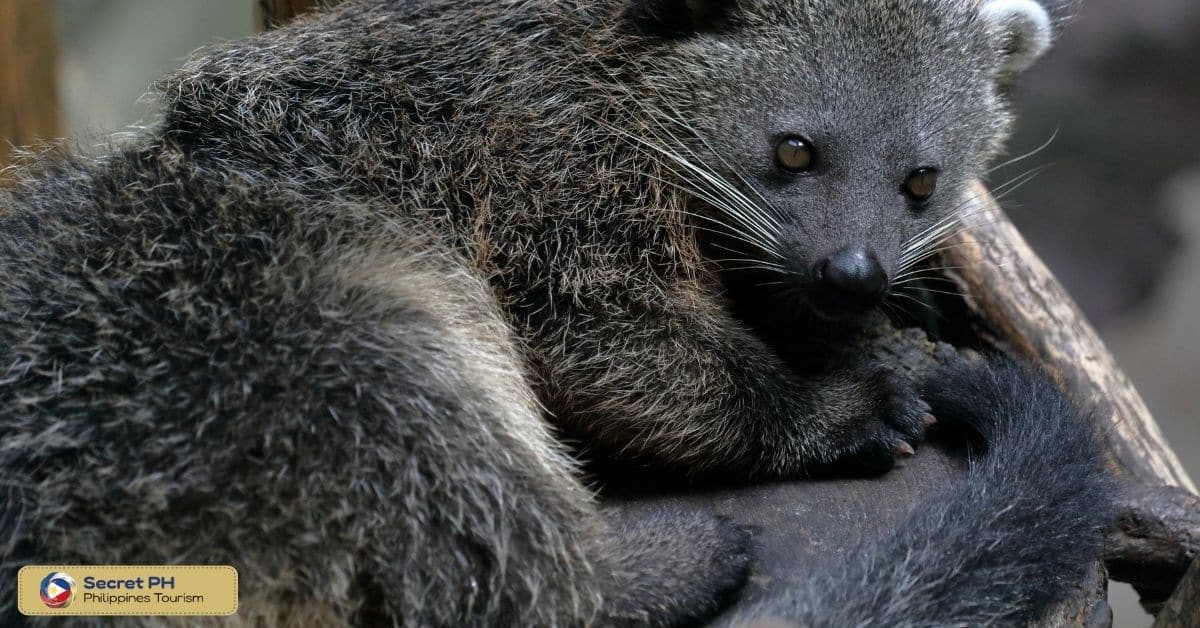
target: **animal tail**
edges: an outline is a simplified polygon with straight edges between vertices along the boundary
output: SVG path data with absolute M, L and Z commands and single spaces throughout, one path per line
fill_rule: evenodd
M 1104 470 L 1094 423 L 1042 374 L 1006 360 L 992 358 L 942 373 L 927 386 L 926 395 L 942 422 L 963 425 L 983 447 L 983 452 L 973 454 L 965 478 L 914 509 L 889 536 L 869 541 L 829 573 L 816 573 L 802 589 L 782 592 L 732 620 L 732 625 L 896 627 L 1019 625 L 1036 620 L 1083 579 L 1098 557 L 1111 510 L 1111 480 Z

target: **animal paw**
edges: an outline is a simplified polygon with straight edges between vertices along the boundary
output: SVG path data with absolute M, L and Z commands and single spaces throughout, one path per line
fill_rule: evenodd
M 937 422 L 928 403 L 922 399 L 918 388 L 913 383 L 889 370 L 881 368 L 872 372 L 867 378 L 870 385 L 867 397 L 874 400 L 866 430 L 844 459 L 852 462 L 869 473 L 881 473 L 891 469 L 899 458 L 909 457 L 915 454 L 916 448 L 924 439 L 926 431 Z

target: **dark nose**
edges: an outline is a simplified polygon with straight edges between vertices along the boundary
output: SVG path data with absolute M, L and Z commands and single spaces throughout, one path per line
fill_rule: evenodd
M 819 284 L 826 288 L 851 298 L 865 300 L 875 299 L 881 296 L 887 286 L 887 276 L 876 257 L 862 246 L 846 247 L 819 261 L 814 269 L 814 277 Z

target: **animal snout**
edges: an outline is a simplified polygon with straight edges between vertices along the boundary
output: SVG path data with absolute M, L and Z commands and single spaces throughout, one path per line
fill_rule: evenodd
M 882 296 L 888 285 L 887 275 L 876 256 L 864 247 L 858 246 L 848 246 L 818 261 L 813 270 L 815 280 L 822 288 L 845 297 L 863 301 L 875 300 Z

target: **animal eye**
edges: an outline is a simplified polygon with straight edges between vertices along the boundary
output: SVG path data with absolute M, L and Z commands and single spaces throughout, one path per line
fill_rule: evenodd
M 903 187 L 903 191 L 912 199 L 919 202 L 923 202 L 932 197 L 936 190 L 939 172 L 935 168 L 927 167 L 913 171 L 906 180 Z
M 775 159 L 777 164 L 781 169 L 793 173 L 802 173 L 811 172 L 815 162 L 816 156 L 815 151 L 810 142 L 799 136 L 787 136 L 777 144 L 775 151 Z

